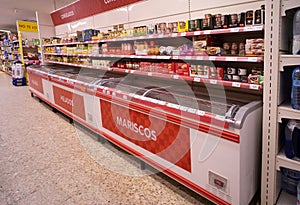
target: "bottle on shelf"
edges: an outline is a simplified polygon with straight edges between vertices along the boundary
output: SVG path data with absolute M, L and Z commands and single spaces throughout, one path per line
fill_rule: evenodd
M 285 153 L 287 157 L 288 158 L 292 159 L 296 157 L 297 161 L 298 160 L 300 159 L 300 121 L 296 120 L 289 120 L 285 128 Z
M 300 110 L 300 66 L 298 66 L 293 70 L 292 79 L 292 84 L 291 101 L 291 105 L 293 109 L 295 109 Z
M 297 205 L 300 205 L 300 183 L 299 181 L 297 188 Z
M 294 16 L 293 23 L 293 54 L 296 55 L 300 55 L 300 9 L 298 9 L 295 14 Z
M 25 45 L 26 47 L 29 46 L 28 39 L 26 37 L 25 41 Z

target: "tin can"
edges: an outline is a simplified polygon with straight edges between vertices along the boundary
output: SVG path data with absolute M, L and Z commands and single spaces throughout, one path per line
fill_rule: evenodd
M 254 16 L 254 20 L 255 24 L 261 24 L 262 22 L 262 11 L 263 10 L 259 9 L 255 11 Z
M 223 49 L 227 51 L 230 50 L 231 46 L 230 43 L 225 42 L 223 45 Z
M 239 14 L 238 15 L 238 26 L 240 27 L 244 27 L 245 25 L 245 23 L 246 19 L 245 21 L 246 15 L 246 14 L 247 13 L 243 12 Z
M 253 23 L 253 10 L 248 10 L 246 13 L 246 25 L 252 25 Z
M 247 69 L 245 68 L 238 68 L 238 75 L 242 76 L 247 75 Z
M 241 79 L 239 80 L 244 83 L 248 83 L 248 76 L 246 75 L 244 76 L 240 76 Z
M 236 68 L 234 68 L 228 67 L 227 70 L 227 74 L 234 75 L 236 74 Z
M 218 80 L 222 80 L 224 76 L 224 68 L 222 67 L 217 67 L 217 78 Z
M 229 27 L 237 27 L 238 25 L 238 15 L 236 14 L 231 14 L 230 16 L 230 20 Z
M 228 74 L 224 74 L 224 75 L 223 79 L 229 81 L 233 80 L 232 79 L 232 75 Z
M 232 75 L 232 81 L 240 82 L 241 80 L 240 76 L 238 75 Z
M 214 16 L 214 29 L 218 29 L 222 28 L 222 15 L 221 14 L 217 14 L 215 15 Z
M 238 46 L 237 43 L 232 43 L 231 48 L 231 50 L 237 51 L 238 50 Z

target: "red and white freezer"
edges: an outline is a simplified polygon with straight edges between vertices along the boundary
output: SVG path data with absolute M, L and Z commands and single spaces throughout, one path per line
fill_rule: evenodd
M 217 204 L 249 204 L 259 187 L 259 182 L 261 147 L 261 128 L 262 104 L 259 96 L 241 93 L 236 96 L 232 96 L 230 91 L 211 85 L 203 85 L 177 80 L 160 79 L 147 76 L 128 75 L 82 68 L 79 72 L 76 68 L 52 66 L 33 66 L 28 68 L 29 82 L 29 89 L 31 93 L 47 103 L 118 146 L 148 163 L 172 178 Z

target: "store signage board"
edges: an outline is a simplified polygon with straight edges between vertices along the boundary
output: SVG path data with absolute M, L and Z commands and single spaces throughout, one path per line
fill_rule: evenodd
M 126 107 L 104 100 L 100 100 L 100 108 L 102 119 L 102 124 L 104 128 L 112 132 L 134 144 L 156 155 L 189 172 L 191 172 L 191 162 L 190 139 L 190 132 L 188 128 L 179 125 L 150 115 L 150 113 L 143 113 L 130 108 L 131 107 Z
M 88 17 L 97 14 L 107 11 L 115 9 L 134 3 L 138 2 L 143 0 L 79 0 L 67 6 L 52 12 L 51 16 L 53 23 L 55 26 L 67 23 Z
M 18 19 L 17 24 L 18 31 L 25 32 L 33 32 L 37 33 L 38 31 L 38 27 L 36 22 L 21 21 L 19 20 Z

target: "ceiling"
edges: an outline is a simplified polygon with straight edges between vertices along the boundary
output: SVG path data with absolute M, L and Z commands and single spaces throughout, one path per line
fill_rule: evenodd
M 36 16 L 35 12 L 37 11 L 43 13 L 50 13 L 50 12 L 60 8 L 71 3 L 75 1 L 76 0 L 0 0 L 0 30 L 8 30 L 12 32 L 16 32 L 17 28 L 16 27 L 16 21 L 19 20 L 36 20 Z

